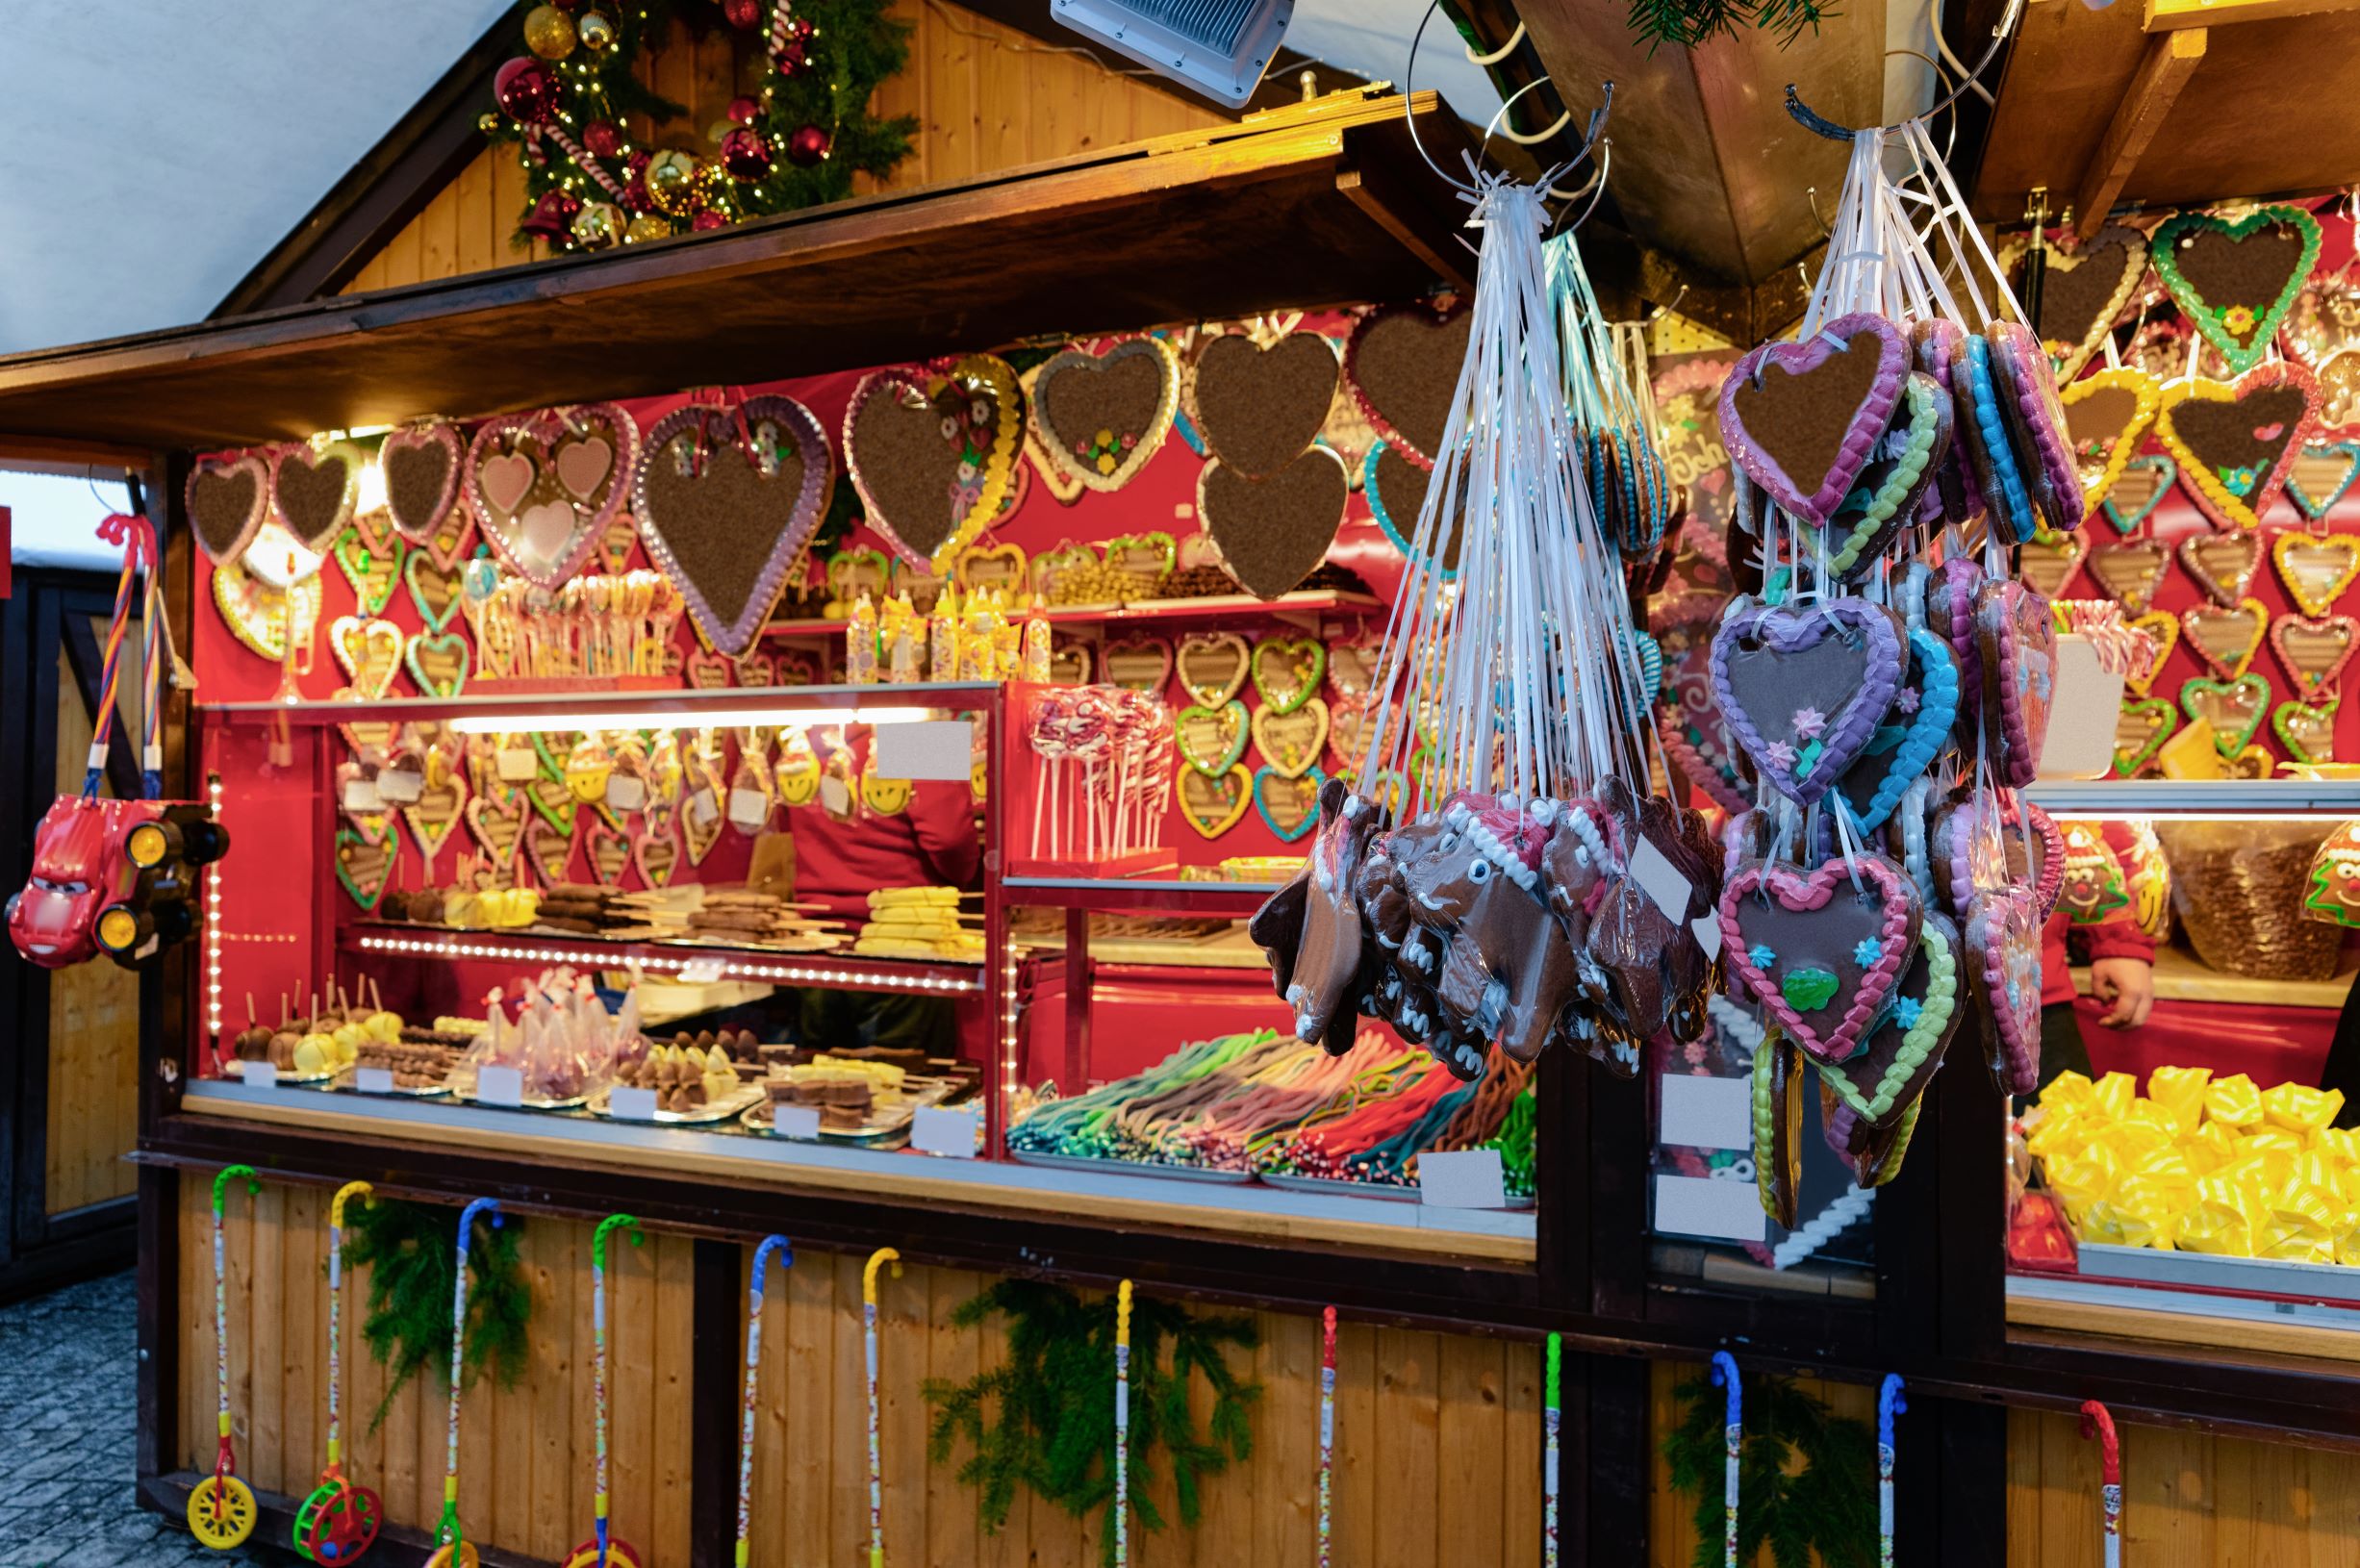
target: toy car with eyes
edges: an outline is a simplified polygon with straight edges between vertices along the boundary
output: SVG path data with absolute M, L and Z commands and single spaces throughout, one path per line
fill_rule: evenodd
M 33 862 L 27 885 L 7 900 L 9 937 L 24 959 L 43 968 L 65 968 L 104 952 L 128 968 L 193 932 L 196 918 L 193 871 L 223 856 L 230 838 L 200 803 L 139 799 L 130 800 L 70 795 L 56 799 L 35 831 Z

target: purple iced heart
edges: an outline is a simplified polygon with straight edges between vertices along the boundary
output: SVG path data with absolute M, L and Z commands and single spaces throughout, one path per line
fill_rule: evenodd
M 1721 438 L 1732 458 L 1751 480 L 1789 514 L 1824 528 L 1855 483 L 1891 421 L 1911 362 L 1908 341 L 1896 325 L 1875 313 L 1856 313 L 1834 318 L 1809 340 L 1764 344 L 1740 358 L 1723 384 L 1719 412 Z
M 1712 677 L 1721 713 L 1739 745 L 1780 795 L 1809 805 L 1832 789 L 1865 747 L 1895 698 L 1905 666 L 1901 626 L 1890 611 L 1862 599 L 1842 596 L 1796 608 L 1767 606 L 1742 596 L 1733 602 L 1713 644 Z

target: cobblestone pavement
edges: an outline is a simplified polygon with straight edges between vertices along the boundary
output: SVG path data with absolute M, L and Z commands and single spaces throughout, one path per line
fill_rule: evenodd
M 181 1568 L 185 1565 L 260 1564 L 270 1559 L 259 1555 L 213 1554 L 196 1547 L 183 1527 L 136 1506 L 134 1471 L 136 1317 L 134 1275 L 124 1273 L 0 1308 L 0 1568 Z

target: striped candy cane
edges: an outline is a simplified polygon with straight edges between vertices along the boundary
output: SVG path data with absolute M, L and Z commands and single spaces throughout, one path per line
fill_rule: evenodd
M 341 1301 L 343 1216 L 348 1202 L 357 1198 L 367 1202 L 373 1190 L 370 1183 L 357 1179 L 341 1187 L 331 1200 L 330 1217 L 328 1374 L 327 1427 L 326 1452 L 329 1471 L 336 1472 L 341 1464 Z
M 1336 1309 L 1330 1305 L 1323 1310 L 1319 1454 L 1318 1568 L 1331 1568 L 1336 1321 Z
M 464 1207 L 458 1225 L 449 1386 L 450 1394 L 446 1425 L 446 1466 L 444 1490 L 444 1509 L 435 1533 L 444 1562 L 451 1564 L 472 1559 L 472 1553 L 467 1553 L 457 1507 L 459 1451 L 459 1429 L 469 1244 L 473 1223 L 479 1214 L 487 1215 L 495 1227 L 503 1223 L 498 1200 L 477 1199 Z
M 2091 1399 L 2082 1404 L 2081 1435 L 2097 1438 L 2101 1446 L 2102 1477 L 2102 1500 L 2104 1530 L 2103 1561 L 2106 1568 L 2120 1568 L 2122 1494 L 2119 1439 L 2110 1412 L 2102 1403 Z
M 1734 1357 L 1726 1351 L 1713 1353 L 1710 1375 L 1712 1383 L 1726 1390 L 1725 1439 L 1725 1517 L 1724 1568 L 1737 1568 L 1738 1553 L 1739 1463 L 1742 1432 L 1740 1378 Z
M 1894 1522 L 1894 1418 L 1907 1410 L 1902 1379 L 1896 1375 L 1888 1374 L 1881 1384 L 1878 1410 L 1878 1434 L 1880 1568 L 1892 1568 L 1894 1559 L 1893 1543 Z
M 635 1246 L 645 1243 L 638 1219 L 625 1214 L 614 1214 L 601 1221 L 593 1234 L 593 1320 L 595 1450 L 594 1526 L 596 1568 L 605 1568 L 613 1554 L 610 1510 L 609 1394 L 607 1377 L 606 1249 L 610 1233 L 622 1228 Z M 620 1555 L 636 1564 L 637 1555 L 626 1551 Z
M 1559 1559 L 1558 1514 L 1560 1477 L 1561 1387 L 1561 1337 L 1553 1331 L 1547 1339 L 1544 1392 L 1543 1556 L 1544 1568 L 1556 1568 Z
M 734 1568 L 746 1568 L 749 1561 L 753 1445 L 757 1404 L 759 1352 L 766 1264 L 774 1253 L 779 1254 L 782 1269 L 793 1266 L 792 1247 L 786 1237 L 774 1234 L 760 1242 L 752 1262 L 742 1409 L 737 1531 L 733 1552 Z
M 1116 1348 L 1114 1515 L 1115 1568 L 1128 1568 L 1128 1487 L 1129 1374 L 1132 1283 L 1126 1278 L 1119 1284 Z
M 882 1568 L 884 1553 L 881 1514 L 881 1455 L 879 1430 L 877 1276 L 881 1267 L 890 1263 L 897 1278 L 902 1274 L 899 1252 L 893 1248 L 882 1248 L 874 1252 L 864 1268 L 863 1284 L 867 1412 L 869 1503 L 871 1534 L 870 1568 Z

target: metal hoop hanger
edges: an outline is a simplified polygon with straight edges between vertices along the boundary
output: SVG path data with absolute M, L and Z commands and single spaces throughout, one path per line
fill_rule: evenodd
M 1981 58 L 1943 97 L 1923 111 L 1899 122 L 1873 128 L 1890 135 L 1915 120 L 1926 120 L 1951 107 L 1970 89 L 1979 89 L 1978 79 L 1993 63 L 2021 15 L 2026 0 L 2010 0 Z M 1789 114 L 1802 126 L 1827 139 L 1847 142 L 1862 133 L 1840 126 L 1809 108 L 1801 99 L 1794 84 L 1789 83 L 1784 96 Z M 1939 0 L 1937 0 L 1937 35 L 1939 38 Z
M 1479 195 L 1481 189 L 1443 171 L 1424 146 L 1412 112 L 1416 55 L 1425 31 L 1439 8 L 1440 0 L 1431 0 L 1413 35 L 1404 72 L 1403 97 L 1405 121 L 1417 154 L 1434 175 L 1468 197 Z M 1590 157 L 1597 145 L 1611 106 L 1613 82 L 1602 83 L 1602 103 L 1587 118 L 1583 144 L 1574 154 L 1549 170 L 1541 183 L 1547 194 L 1570 201 L 1587 190 L 1603 191 L 1602 173 L 1587 186 L 1570 193 L 1557 190 L 1555 183 Z M 1530 145 L 1555 135 L 1571 118 L 1569 110 L 1546 131 L 1528 137 L 1504 128 L 1505 117 L 1517 99 L 1552 80 L 1545 75 L 1508 95 L 1486 130 L 1483 144 L 1486 147 L 1495 133 L 1521 145 Z M 1480 63 L 1504 58 L 1522 40 L 1520 34 L 1493 55 L 1479 57 L 1467 50 L 1468 58 Z

